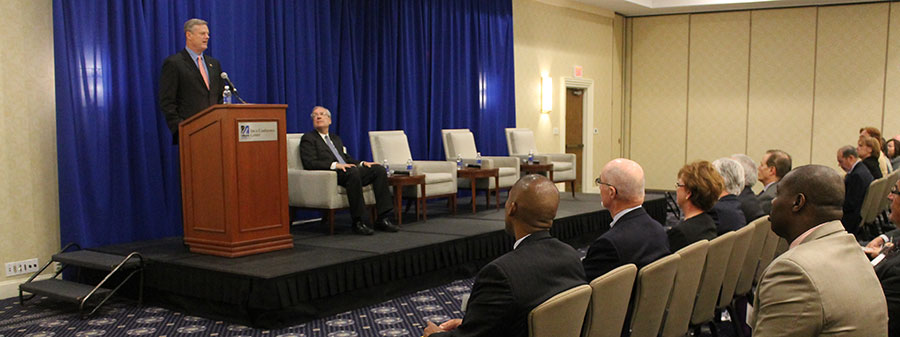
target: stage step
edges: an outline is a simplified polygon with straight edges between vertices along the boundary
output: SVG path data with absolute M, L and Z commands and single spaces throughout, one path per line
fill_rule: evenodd
M 122 262 L 124 256 L 109 254 L 87 250 L 80 250 L 78 251 L 68 252 L 57 254 L 52 256 L 53 261 L 60 262 L 69 265 L 83 267 L 96 270 L 111 271 Z M 141 263 L 136 258 L 125 261 L 122 267 L 128 269 L 136 267 Z
M 76 303 L 83 318 L 93 314 L 124 284 L 135 274 L 140 273 L 140 280 L 138 300 L 142 303 L 143 271 L 144 264 L 143 258 L 139 253 L 133 252 L 126 256 L 115 255 L 92 251 L 83 250 L 76 244 L 70 243 L 56 254 L 38 271 L 25 282 L 19 286 L 19 294 L 20 304 L 24 306 L 26 301 L 37 295 L 47 296 L 56 299 Z M 92 285 L 58 279 L 64 269 L 71 266 L 78 268 L 104 271 L 109 272 L 99 284 Z M 33 280 L 55 262 L 61 265 L 51 278 L 39 281 Z M 125 273 L 123 277 L 114 279 L 119 281 L 111 289 L 103 286 L 107 283 L 114 283 L 109 279 L 118 272 Z M 86 313 L 87 304 L 93 305 L 93 309 Z M 79 250 L 67 252 L 72 246 Z
M 44 280 L 25 283 L 21 285 L 20 289 L 27 292 L 69 302 L 80 303 L 95 287 L 90 285 L 58 279 L 53 278 Z M 102 287 L 97 289 L 92 296 L 105 297 L 112 291 Z

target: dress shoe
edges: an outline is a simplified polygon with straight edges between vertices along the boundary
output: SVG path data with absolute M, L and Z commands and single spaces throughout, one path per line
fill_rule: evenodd
M 365 224 L 363 221 L 359 220 L 360 221 L 355 221 L 352 227 L 352 231 L 357 234 L 366 235 L 370 235 L 374 234 L 374 230 Z
M 378 230 L 388 232 L 396 232 L 400 229 L 395 225 L 393 223 L 389 217 L 384 217 L 376 221 L 374 228 Z

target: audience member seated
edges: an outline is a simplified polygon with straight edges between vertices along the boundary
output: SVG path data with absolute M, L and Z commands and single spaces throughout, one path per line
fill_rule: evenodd
M 765 215 L 752 189 L 753 185 L 757 184 L 757 164 L 748 156 L 744 154 L 735 154 L 730 157 L 740 163 L 744 171 L 744 186 L 741 192 L 738 196 L 738 199 L 741 203 L 741 210 L 744 214 L 746 223 L 749 223 L 756 219 Z
M 592 280 L 622 265 L 633 263 L 640 268 L 670 253 L 666 232 L 661 224 L 650 217 L 642 207 L 645 195 L 644 186 L 644 172 L 640 165 L 628 159 L 619 158 L 611 161 L 604 166 L 599 177 L 595 181 L 599 186 L 603 205 L 610 213 L 613 219 L 609 230 L 595 240 L 589 247 L 583 262 L 584 270 L 588 280 Z
M 768 150 L 762 159 L 758 168 L 757 176 L 759 181 L 764 185 L 763 189 L 757 196 L 761 208 L 765 214 L 769 214 L 771 209 L 771 202 L 777 191 L 777 187 L 778 181 L 783 177 L 791 170 L 792 162 L 790 155 L 783 151 L 779 150 Z
M 890 337 L 900 337 L 900 254 L 897 253 L 897 247 L 894 247 L 885 253 L 886 258 L 875 266 L 875 271 L 877 276 L 881 283 L 883 291 L 887 301 L 888 317 L 888 328 Z M 892 188 L 889 195 L 891 202 L 890 206 L 891 212 L 890 219 L 899 229 L 889 232 L 892 236 L 896 235 L 900 229 L 900 180 Z
M 882 178 L 884 175 L 879 166 L 878 158 L 880 154 L 880 148 L 878 145 L 878 141 L 871 137 L 865 136 L 861 136 L 858 141 L 858 145 L 856 149 L 858 155 L 865 167 L 867 168 L 874 179 Z
M 475 280 L 464 317 L 447 321 L 438 326 L 428 321 L 423 336 L 528 336 L 527 317 L 532 309 L 558 293 L 586 283 L 578 254 L 572 247 L 552 237 L 549 232 L 559 204 L 559 191 L 548 178 L 538 175 L 528 175 L 518 180 L 510 190 L 505 209 L 506 231 L 516 239 L 513 250 L 496 259 L 481 269 Z
M 724 188 L 720 193 L 718 201 L 708 212 L 715 222 L 717 227 L 717 234 L 720 235 L 730 231 L 734 231 L 744 227 L 747 223 L 746 218 L 741 209 L 741 205 L 737 196 L 743 188 L 743 169 L 739 163 L 729 158 L 721 158 L 714 161 L 712 165 L 721 177 L 724 182 Z
M 883 148 L 886 143 L 879 129 L 874 127 L 865 127 L 860 129 L 860 137 L 866 136 L 874 138 L 878 142 L 877 147 L 879 149 Z M 887 176 L 892 170 L 890 159 L 886 155 L 884 152 L 882 152 L 875 156 L 878 162 L 878 166 L 883 176 Z
M 900 169 L 900 141 L 894 139 L 890 139 L 884 144 L 883 152 L 890 161 L 892 170 L 893 171 Z
M 839 166 L 847 173 L 844 178 L 845 194 L 843 202 L 843 215 L 841 220 L 848 233 L 855 234 L 861 222 L 861 207 L 870 184 L 874 179 L 868 169 L 862 165 L 855 148 L 853 146 L 847 145 L 838 150 L 837 157 Z
M 678 173 L 678 180 L 676 184 L 676 200 L 683 214 L 684 219 L 667 231 L 670 249 L 674 252 L 697 241 L 714 239 L 717 235 L 716 225 L 711 216 L 705 213 L 716 203 L 721 192 L 724 188 L 724 183 L 719 175 L 708 161 L 697 161 L 682 167 Z
M 789 172 L 782 180 L 772 204 L 770 219 L 774 233 L 790 242 L 790 249 L 772 261 L 762 274 L 754 300 L 755 313 L 750 319 L 754 337 L 780 336 L 886 336 L 888 320 L 885 297 L 878 287 L 878 278 L 853 236 L 846 233 L 840 223 L 843 192 L 840 176 L 831 168 L 818 165 L 806 165 Z

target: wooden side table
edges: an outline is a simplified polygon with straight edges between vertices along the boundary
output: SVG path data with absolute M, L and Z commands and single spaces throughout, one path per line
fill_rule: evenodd
M 548 176 L 551 181 L 553 181 L 553 163 L 539 164 L 532 164 L 522 163 L 520 166 L 520 170 L 526 174 L 535 174 L 544 172 L 548 172 Z
M 403 186 L 420 185 L 421 197 L 416 197 L 416 220 L 419 220 L 419 215 L 420 203 L 424 216 L 424 220 L 427 220 L 427 204 L 423 201 L 426 195 L 425 184 L 425 175 L 403 176 L 405 175 L 396 175 L 388 177 L 389 184 L 394 188 L 394 207 L 396 220 L 398 225 L 402 225 L 402 202 Z
M 499 168 L 486 169 L 478 168 L 464 168 L 466 169 L 457 170 L 457 174 L 458 178 L 465 178 L 470 180 L 470 185 L 472 197 L 472 214 L 476 213 L 476 206 L 475 202 L 476 190 L 476 179 L 493 177 L 495 182 L 496 200 L 496 207 L 499 208 Z M 486 207 L 489 207 L 490 203 L 490 189 L 488 188 L 486 192 Z

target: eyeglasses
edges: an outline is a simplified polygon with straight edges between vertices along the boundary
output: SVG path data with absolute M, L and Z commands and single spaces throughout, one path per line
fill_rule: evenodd
M 890 192 L 890 194 L 898 196 L 900 196 L 900 189 L 899 191 L 896 185 L 894 186 L 893 186 Z
M 687 185 L 680 183 L 676 182 L 675 184 L 677 190 L 677 188 L 685 187 Z
M 594 180 L 594 183 L 599 186 L 600 185 L 605 185 L 613 189 L 614 193 L 617 194 L 617 188 L 613 185 L 609 183 L 603 182 L 600 177 L 599 177 Z

